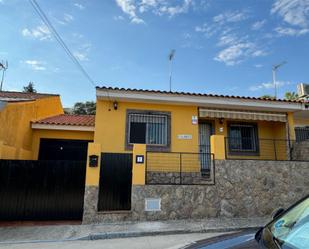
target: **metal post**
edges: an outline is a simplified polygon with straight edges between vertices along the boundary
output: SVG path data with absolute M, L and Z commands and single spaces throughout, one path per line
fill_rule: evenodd
M 169 56 L 170 66 L 170 70 L 169 85 L 169 90 L 171 93 L 172 89 L 172 73 L 173 59 L 175 55 L 175 51 L 174 49 L 170 52 Z
M 273 142 L 274 148 L 275 159 L 277 162 L 277 155 L 276 146 L 276 142 L 274 138 Z
M 275 99 L 277 99 L 277 91 L 276 76 L 276 70 L 273 68 L 272 72 L 273 82 L 274 87 L 275 91 Z
M 146 151 L 145 166 L 145 185 L 149 184 L 148 183 L 147 171 L 148 159 L 148 152 Z
M 180 153 L 180 185 L 182 185 L 182 153 Z

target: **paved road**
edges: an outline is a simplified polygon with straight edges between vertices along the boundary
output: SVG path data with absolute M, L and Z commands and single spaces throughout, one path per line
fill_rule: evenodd
M 210 238 L 215 236 L 222 235 L 222 233 L 194 233 L 192 234 L 171 235 L 159 236 L 151 236 L 133 238 L 113 239 L 104 240 L 86 241 L 59 242 L 37 243 L 13 244 L 0 244 L 0 248 L 11 249 L 76 249 L 123 249 L 178 249 L 183 247 L 195 241 Z

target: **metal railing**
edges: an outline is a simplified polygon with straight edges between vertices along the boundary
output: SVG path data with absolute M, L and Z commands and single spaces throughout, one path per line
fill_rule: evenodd
M 249 138 L 245 138 L 225 137 L 225 149 L 226 159 L 242 159 L 265 160 L 279 160 L 277 161 L 293 160 L 293 146 L 295 142 L 294 140 L 276 139 L 265 139 Z
M 309 127 L 296 127 L 295 130 L 296 140 L 297 142 L 301 142 L 307 140 L 309 140 Z
M 147 152 L 146 157 L 146 184 L 151 185 L 197 185 L 214 184 L 215 178 L 215 166 L 214 155 L 210 153 L 194 153 L 172 152 Z

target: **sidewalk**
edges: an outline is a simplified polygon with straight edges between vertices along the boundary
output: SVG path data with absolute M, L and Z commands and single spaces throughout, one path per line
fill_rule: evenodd
M 44 242 L 61 241 L 84 240 L 109 239 L 114 238 L 120 238 L 135 237 L 157 235 L 164 235 L 188 233 L 217 232 L 221 232 L 246 229 L 252 229 L 263 226 L 267 223 L 267 219 L 261 218 L 252 218 L 248 219 L 216 219 L 194 220 L 161 221 L 145 222 L 123 223 L 116 223 L 93 225 L 65 225 L 43 226 L 32 226 L 4 227 L 0 228 L 0 244 L 15 243 L 27 243 Z

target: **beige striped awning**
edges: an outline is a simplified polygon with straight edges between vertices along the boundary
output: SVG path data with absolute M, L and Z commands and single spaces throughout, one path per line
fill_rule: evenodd
M 256 111 L 231 110 L 225 109 L 218 109 L 200 108 L 199 111 L 199 117 L 216 118 L 236 119 L 247 120 L 273 121 L 283 122 L 287 122 L 286 114 L 284 113 L 264 112 Z

